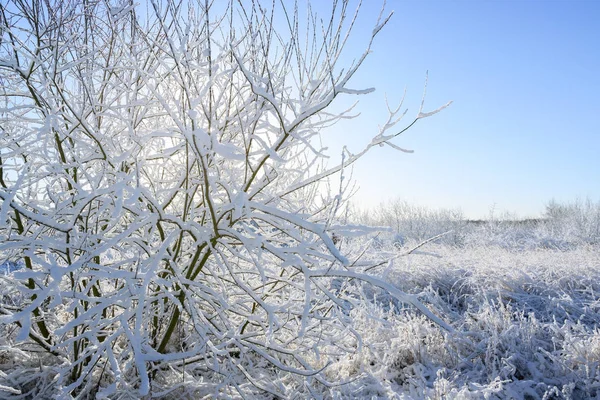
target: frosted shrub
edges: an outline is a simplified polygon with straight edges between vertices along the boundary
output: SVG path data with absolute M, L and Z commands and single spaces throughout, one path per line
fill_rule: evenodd
M 424 241 L 441 234 L 445 234 L 437 239 L 433 243 L 457 246 L 487 246 L 492 245 L 522 251 L 537 249 L 566 250 L 581 245 L 594 245 L 600 242 L 600 203 L 595 203 L 589 200 L 563 204 L 553 201 L 549 203 L 542 218 L 522 219 L 513 214 L 505 213 L 498 216 L 492 212 L 487 220 L 468 221 L 459 210 L 439 209 L 429 209 L 423 206 L 413 205 L 397 198 L 387 203 L 383 203 L 373 209 L 354 212 L 353 219 L 372 226 L 384 226 L 390 229 L 390 233 L 378 235 L 375 244 L 379 249 L 386 244 L 393 244 L 398 247 Z
M 375 226 L 383 226 L 391 228 L 393 233 L 390 238 L 393 243 L 402 245 L 407 241 L 423 241 L 443 233 L 448 233 L 435 242 L 460 246 L 464 243 L 463 229 L 468 225 L 460 209 L 429 209 L 423 206 L 414 205 L 400 199 L 396 199 L 381 204 L 372 210 L 361 213 L 357 213 L 356 218 L 363 223 Z
M 589 200 L 583 201 L 577 201 L 570 203 L 559 203 L 551 200 L 541 218 L 533 219 L 520 219 L 510 214 L 505 214 L 497 218 L 492 214 L 489 220 L 480 222 L 474 226 L 468 226 L 465 230 L 465 243 L 475 245 L 495 245 L 520 251 L 536 249 L 545 249 L 565 251 L 579 246 L 594 245 L 600 243 L 600 205 Z
M 364 281 L 415 307 L 445 329 L 452 329 L 416 299 L 372 274 L 361 249 L 337 247 L 332 234 L 348 237 L 369 232 L 368 228 L 341 224 L 347 183 L 342 172 L 372 148 L 387 143 L 406 129 L 395 128 L 404 114 L 400 108 L 391 111 L 388 119 L 360 153 L 344 152 L 340 165 L 324 165 L 325 152 L 315 139 L 325 129 L 349 114 L 332 114 L 327 110 L 337 97 L 367 94 L 348 85 L 367 56 L 374 39 L 391 16 L 381 13 L 363 51 L 350 66 L 339 65 L 356 17 L 346 1 L 335 2 L 331 14 L 322 20 L 309 9 L 285 8 L 285 2 L 264 4 L 258 2 L 150 1 L 145 8 L 131 1 L 96 2 L 12 0 L 0 5 L 1 122 L 0 149 L 0 260 L 23 260 L 25 267 L 10 279 L 24 298 L 21 305 L 0 308 L 3 325 L 11 329 L 2 346 L 25 345 L 24 352 L 42 352 L 46 368 L 13 369 L 0 377 L 2 390 L 34 397 L 43 395 L 104 397 L 152 395 L 167 397 L 309 396 L 314 387 L 331 385 L 322 371 L 341 355 L 321 351 L 353 334 L 348 307 L 361 301 L 342 290 L 344 281 Z M 339 189 L 335 195 L 325 196 L 321 188 L 330 179 Z M 436 112 L 424 113 L 422 105 L 413 123 Z M 329 288 L 334 278 L 340 283 L 336 292 Z M 351 343 L 341 353 L 354 351 Z M 15 367 L 21 354 L 13 353 Z
M 555 238 L 561 238 L 567 241 L 579 243 L 595 244 L 600 243 L 600 202 L 595 203 L 589 199 L 584 200 L 586 201 L 579 200 L 570 203 L 562 204 L 555 201 L 549 202 L 544 215 L 549 236 Z

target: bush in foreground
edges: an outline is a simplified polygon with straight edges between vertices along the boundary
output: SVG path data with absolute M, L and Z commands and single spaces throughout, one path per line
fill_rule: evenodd
M 392 109 L 388 120 L 360 154 L 345 152 L 340 165 L 324 166 L 324 150 L 315 145 L 319 132 L 348 115 L 327 112 L 336 97 L 369 93 L 349 87 L 349 81 L 361 65 L 390 15 L 381 14 L 363 51 L 351 66 L 340 66 L 343 50 L 356 19 L 347 1 L 334 2 L 332 13 L 323 20 L 307 10 L 257 2 L 151 1 L 146 8 L 129 1 L 71 1 L 55 2 L 15 0 L 0 4 L 0 68 L 2 72 L 0 158 L 0 260 L 23 260 L 25 268 L 6 281 L 3 291 L 20 301 L 0 307 L 7 341 L 3 346 L 3 391 L 24 396 L 204 396 L 305 396 L 332 383 L 323 371 L 335 360 L 358 346 L 349 307 L 358 301 L 343 282 L 361 281 L 384 289 L 447 329 L 452 329 L 413 296 L 405 294 L 369 272 L 358 248 L 337 248 L 332 235 L 353 236 L 369 229 L 339 224 L 346 186 L 343 171 L 373 147 L 387 143 L 406 129 L 392 131 L 404 113 Z M 339 187 L 337 195 L 323 198 L 321 188 L 335 174 Z M 429 114 L 421 109 L 411 124 Z

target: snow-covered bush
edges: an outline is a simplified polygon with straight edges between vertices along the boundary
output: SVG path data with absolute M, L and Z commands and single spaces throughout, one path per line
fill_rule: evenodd
M 391 16 L 382 12 L 366 42 L 366 48 L 351 65 L 341 65 L 342 55 L 357 16 L 346 1 L 335 2 L 331 14 L 322 19 L 299 5 L 289 8 L 282 3 L 151 0 L 146 6 L 130 1 L 44 1 L 10 0 L 0 5 L 1 134 L 0 146 L 0 259 L 23 260 L 25 267 L 12 280 L 24 298 L 20 305 L 0 308 L 5 332 L 2 390 L 29 396 L 142 396 L 245 396 L 308 396 L 317 385 L 330 385 L 323 370 L 342 354 L 356 348 L 348 307 L 358 300 L 344 288 L 343 281 L 358 280 L 383 289 L 450 330 L 442 320 L 417 301 L 368 271 L 375 261 L 359 248 L 336 245 L 332 236 L 347 237 L 367 232 L 366 228 L 344 225 L 341 216 L 347 183 L 342 172 L 373 147 L 387 143 L 406 129 L 395 128 L 404 114 L 397 108 L 357 155 L 345 151 L 340 165 L 324 165 L 325 152 L 314 139 L 326 128 L 350 114 L 332 114 L 327 110 L 337 97 L 369 93 L 349 87 L 350 80 L 370 52 L 372 42 Z M 332 177 L 340 189 L 334 197 L 324 196 L 320 187 Z M 33 354 L 41 350 L 44 368 L 40 369 Z M 412 123 L 430 115 L 421 108 Z M 13 369 L 27 358 L 30 368 Z M 15 351 L 14 343 L 25 343 L 24 351 Z
M 380 205 L 371 210 L 353 211 L 352 216 L 353 220 L 372 226 L 382 226 L 390 228 L 390 232 L 374 236 L 373 246 L 380 249 L 389 244 L 400 247 L 406 244 L 410 246 L 442 234 L 434 243 L 460 247 L 471 246 L 497 246 L 510 249 L 524 251 L 535 249 L 547 249 L 566 250 L 583 245 L 594 245 L 600 242 L 600 204 L 590 200 L 567 203 L 550 202 L 542 216 L 538 218 L 522 219 L 511 213 L 504 213 L 498 217 L 492 212 L 487 220 L 466 220 L 460 210 L 440 209 L 429 209 L 423 206 L 414 205 L 400 199 L 396 199 Z
M 356 219 L 365 224 L 390 227 L 394 233 L 390 239 L 395 243 L 403 245 L 406 240 L 423 241 L 444 233 L 448 233 L 435 242 L 459 246 L 464 244 L 464 232 L 467 222 L 460 209 L 430 209 L 424 206 L 416 205 L 401 199 L 396 199 L 382 203 L 373 209 L 355 213 Z
M 544 215 L 548 232 L 548 236 L 565 240 L 570 242 L 594 244 L 600 243 L 600 202 L 594 202 L 590 199 L 578 200 L 568 203 L 560 203 L 554 200 L 550 201 L 547 205 Z

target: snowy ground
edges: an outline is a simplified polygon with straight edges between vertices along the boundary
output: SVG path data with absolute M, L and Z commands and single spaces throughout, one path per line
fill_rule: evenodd
M 447 246 L 429 245 L 427 254 L 418 254 L 402 258 L 389 273 L 388 279 L 405 291 L 418 294 L 423 301 L 452 324 L 456 331 L 452 334 L 444 332 L 411 310 L 389 305 L 389 298 L 379 295 L 377 307 L 361 310 L 355 314 L 356 328 L 363 333 L 364 345 L 361 352 L 341 360 L 330 372 L 339 378 L 359 377 L 355 382 L 336 390 L 335 398 L 426 398 L 463 399 L 498 398 L 533 399 L 554 398 L 577 399 L 599 398 L 600 374 L 598 368 L 600 361 L 600 253 L 598 247 L 582 246 L 566 251 L 546 249 L 518 250 L 496 246 L 454 248 Z
M 480 227 L 488 232 L 473 230 L 461 238 L 461 246 L 430 242 L 412 254 L 396 258 L 394 262 L 374 271 L 405 292 L 414 294 L 434 312 L 455 328 L 453 333 L 446 332 L 409 306 L 398 302 L 385 293 L 365 286 L 356 287 L 369 301 L 351 311 L 353 328 L 362 338 L 362 343 L 356 343 L 358 351 L 341 356 L 322 373 L 330 381 L 344 382 L 338 386 L 328 387 L 313 385 L 310 392 L 314 398 L 352 399 L 357 398 L 382 399 L 592 399 L 600 397 L 600 246 L 563 236 L 552 240 L 539 228 L 527 231 L 512 225 L 503 227 Z M 0 344 L 0 398 L 32 398 L 11 393 L 9 387 L 31 388 L 38 398 L 52 398 L 53 367 L 43 354 L 26 351 L 31 345 L 15 344 L 16 329 L 5 327 Z M 174 372 L 164 378 L 177 388 L 159 399 L 213 398 L 216 391 L 222 393 L 222 398 L 234 397 L 234 391 L 215 389 L 215 381 L 203 383 L 201 375 L 189 374 L 181 378 Z M 378 254 L 399 255 L 417 243 L 409 238 L 400 246 L 396 237 L 372 241 Z M 10 276 L 7 269 L 0 278 L 6 295 Z M 257 390 L 253 398 L 274 398 Z M 121 397 L 110 398 L 135 398 L 135 389 Z M 357 340 L 350 334 L 348 341 Z M 279 374 L 282 383 L 287 379 Z

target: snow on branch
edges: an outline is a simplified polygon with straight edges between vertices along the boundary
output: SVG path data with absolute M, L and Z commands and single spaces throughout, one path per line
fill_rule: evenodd
M 0 7 L 0 67 L 2 71 L 0 157 L 0 261 L 21 266 L 0 276 L 2 343 L 14 375 L 0 373 L 0 391 L 32 397 L 232 397 L 249 398 L 258 390 L 282 398 L 311 398 L 320 390 L 345 382 L 329 382 L 330 366 L 362 347 L 361 328 L 355 327 L 353 310 L 366 310 L 372 302 L 359 285 L 378 289 L 415 308 L 441 329 L 453 331 L 441 315 L 377 275 L 367 273 L 372 260 L 384 257 L 359 246 L 360 236 L 382 230 L 354 224 L 345 213 L 353 187 L 350 167 L 376 145 L 409 152 L 390 141 L 422 119 L 444 108 L 424 113 L 422 104 L 416 119 L 398 132 L 395 128 L 407 112 L 388 106 L 389 117 L 358 154 L 344 149 L 341 164 L 327 167 L 327 151 L 317 139 L 339 120 L 353 118 L 355 104 L 340 113 L 331 107 L 338 97 L 370 94 L 374 88 L 354 89 L 347 86 L 370 54 L 375 40 L 392 16 L 383 9 L 367 38 L 368 43 L 351 65 L 342 65 L 358 20 L 360 5 L 352 15 L 348 0 L 334 1 L 331 13 L 323 19 L 302 3 L 231 1 L 225 6 L 209 1 L 151 1 L 149 10 L 133 2 L 29 2 L 9 0 Z M 332 186 L 327 179 L 335 173 L 341 173 Z

